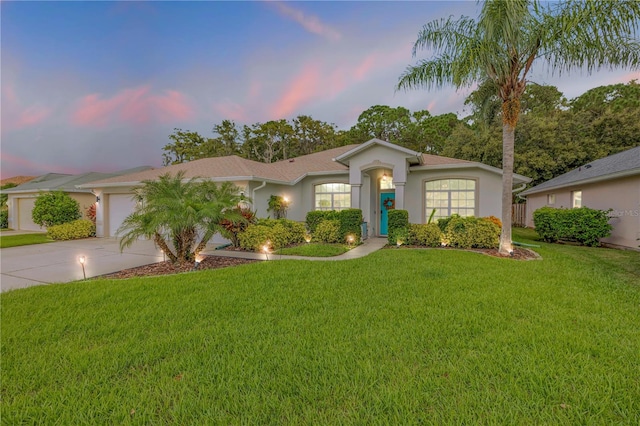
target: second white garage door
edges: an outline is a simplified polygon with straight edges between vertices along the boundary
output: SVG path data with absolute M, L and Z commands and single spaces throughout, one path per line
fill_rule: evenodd
M 23 230 L 38 231 L 46 231 L 46 228 L 42 228 L 38 225 L 33 222 L 32 215 L 32 211 L 35 204 L 36 198 L 17 198 L 18 206 L 18 218 L 17 229 Z
M 110 194 L 109 197 L 108 217 L 109 229 L 109 236 L 115 236 L 118 229 L 126 217 L 133 212 L 136 204 L 132 198 L 132 194 Z

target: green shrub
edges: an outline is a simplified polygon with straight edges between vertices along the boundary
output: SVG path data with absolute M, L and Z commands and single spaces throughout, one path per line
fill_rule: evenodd
M 36 199 L 32 213 L 32 218 L 35 223 L 41 226 L 49 227 L 54 225 L 58 225 L 71 222 L 81 218 L 80 206 L 78 202 L 67 194 L 61 191 L 53 191 L 55 192 L 41 193 Z
M 334 220 L 338 219 L 339 212 L 334 210 L 324 210 L 326 211 L 318 210 L 313 211 L 309 211 L 306 216 L 306 226 L 308 230 L 311 234 L 315 233 L 317 225 L 324 220 Z
M 459 217 L 459 215 L 455 214 L 445 218 L 440 218 L 437 220 L 437 224 L 441 231 L 442 232 L 444 233 L 451 219 L 455 217 Z
M 484 219 L 472 217 L 462 217 L 455 215 L 450 218 L 446 230 L 445 237 L 450 246 L 460 248 L 495 248 L 499 246 L 500 228 L 494 223 Z
M 389 244 L 395 245 L 396 244 L 398 232 L 406 232 L 409 225 L 409 218 L 407 210 L 393 209 L 388 211 L 388 240 Z M 397 231 L 402 230 L 404 231 Z
M 5 208 L 0 210 L 0 229 L 4 229 L 8 228 L 8 209 Z
M 339 211 L 338 218 L 340 222 L 340 235 L 343 242 L 348 235 L 354 235 L 356 245 L 361 240 L 362 230 L 361 226 L 363 221 L 362 211 L 359 209 L 347 209 Z
M 431 223 L 427 224 L 410 224 L 408 228 L 406 244 L 413 245 L 431 247 L 441 247 L 441 242 L 442 232 L 436 223 Z
M 295 244 L 303 242 L 306 233 L 305 226 L 301 223 L 286 219 L 260 219 L 257 224 L 248 226 L 244 232 L 240 233 L 238 237 L 240 247 L 247 250 L 261 251 L 263 246 L 268 242 L 271 249 L 275 250 Z
M 533 215 L 535 230 L 542 239 L 548 242 L 555 242 L 560 239 L 565 240 L 576 241 L 584 245 L 591 246 L 596 246 L 600 245 L 599 239 L 610 235 L 612 227 L 609 223 L 608 211 L 592 209 L 585 207 L 570 209 L 560 209 L 548 207 L 543 207 L 535 211 Z
M 84 219 L 80 219 L 72 222 L 66 223 L 59 225 L 55 225 L 48 227 L 47 232 L 48 237 L 54 240 L 68 240 L 85 238 L 95 236 L 95 226 L 91 220 Z
M 340 220 L 324 220 L 317 225 L 316 230 L 314 236 L 316 240 L 326 243 L 335 243 L 342 242 L 342 237 L 340 233 Z

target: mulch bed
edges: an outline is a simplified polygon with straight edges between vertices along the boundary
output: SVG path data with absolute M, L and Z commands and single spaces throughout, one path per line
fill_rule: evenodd
M 100 276 L 99 278 L 122 279 L 127 278 L 148 276 L 166 275 L 192 271 L 194 264 L 175 265 L 170 261 L 164 261 L 134 268 L 126 269 L 121 271 Z M 199 265 L 198 270 L 215 269 L 241 265 L 256 262 L 255 260 L 215 256 L 205 256 Z

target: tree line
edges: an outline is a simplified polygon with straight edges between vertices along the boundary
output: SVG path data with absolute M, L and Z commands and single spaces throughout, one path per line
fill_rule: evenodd
M 241 126 L 231 120 L 224 120 L 212 128 L 213 137 L 205 137 L 195 132 L 177 129 L 168 137 L 173 141 L 163 147 L 164 165 L 181 163 L 202 158 L 233 155 L 268 163 L 308 154 L 344 145 L 362 143 L 375 137 L 416 151 L 474 161 L 502 168 L 502 114 L 501 103 L 497 96 L 486 98 L 481 95 L 484 88 L 480 87 L 465 100 L 471 111 L 470 116 L 460 119 L 453 112 L 433 116 L 426 110 L 412 112 L 406 108 L 376 105 L 361 113 L 355 125 L 347 130 L 338 130 L 336 125 L 302 115 L 290 120 L 276 120 Z M 515 134 L 514 172 L 533 178 L 533 186 L 594 160 L 640 145 L 640 84 L 635 80 L 628 83 L 597 87 L 570 101 L 554 86 L 530 84 L 524 92 L 521 102 L 521 118 Z

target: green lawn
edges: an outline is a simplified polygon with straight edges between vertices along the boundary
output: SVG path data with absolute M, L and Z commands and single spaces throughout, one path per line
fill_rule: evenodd
M 542 261 L 518 261 L 453 250 L 381 250 L 365 258 L 340 262 L 282 261 L 262 262 L 234 268 L 143 279 L 94 281 L 36 287 L 4 293 L 1 298 L 2 420 L 4 424 L 513 424 L 640 424 L 640 253 L 539 243 Z M 531 243 L 520 230 L 515 240 Z
M 52 239 L 48 238 L 46 234 L 42 233 L 43 234 L 29 234 L 11 235 L 7 236 L 0 234 L 0 248 L 5 248 L 21 246 L 27 245 L 47 243 L 53 241 Z
M 275 254 L 290 255 L 317 257 L 330 257 L 342 254 L 348 251 L 349 247 L 342 244 L 331 244 L 309 243 L 292 247 L 284 248 L 276 251 Z

